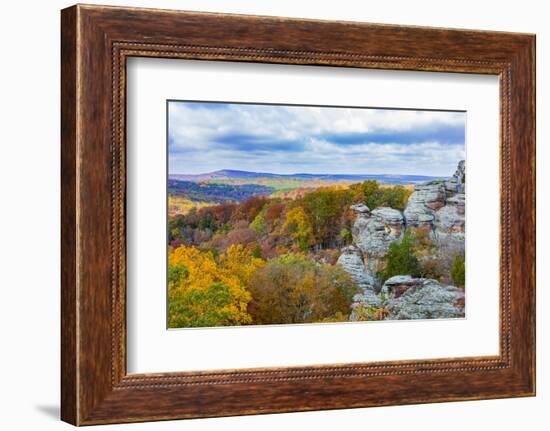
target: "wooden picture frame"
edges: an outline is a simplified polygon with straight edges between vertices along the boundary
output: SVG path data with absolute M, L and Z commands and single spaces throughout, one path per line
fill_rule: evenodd
M 62 49 L 61 138 L 62 243 L 61 416 L 64 421 L 80 425 L 407 404 L 527 396 L 535 395 L 535 35 L 384 25 L 158 10 L 78 5 L 62 10 L 61 45 Z M 333 66 L 360 68 L 493 74 L 500 77 L 501 163 L 500 355 L 492 357 L 469 357 L 320 366 L 128 375 L 126 371 L 125 282 L 125 123 L 126 59 L 133 56 Z

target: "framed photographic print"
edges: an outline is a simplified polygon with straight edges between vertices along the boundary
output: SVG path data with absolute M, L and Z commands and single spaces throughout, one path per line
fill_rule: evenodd
M 526 396 L 535 394 L 535 64 L 534 35 L 80 5 L 62 10 L 62 420 L 80 425 Z
M 168 100 L 168 328 L 446 318 L 465 317 L 465 162 L 464 158 L 465 112 L 406 110 L 372 108 L 254 104 Z M 364 174 L 367 170 L 384 174 Z

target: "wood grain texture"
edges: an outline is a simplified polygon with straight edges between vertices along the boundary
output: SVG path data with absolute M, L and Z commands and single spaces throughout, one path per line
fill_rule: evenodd
M 62 257 L 61 276 L 62 289 L 61 294 L 61 311 L 62 315 L 61 336 L 61 416 L 63 420 L 72 423 L 77 422 L 78 399 L 77 390 L 77 330 L 76 267 L 76 214 L 77 210 L 76 199 L 76 67 L 77 60 L 76 39 L 77 30 L 76 23 L 76 8 L 71 8 L 62 15 L 61 38 L 61 191 L 61 253 Z
M 245 16 L 78 5 L 62 11 L 62 419 L 76 425 L 199 417 L 328 409 L 533 395 L 535 390 L 535 196 L 534 88 L 535 40 L 533 35 Z M 349 67 L 495 74 L 501 78 L 501 302 L 500 355 L 495 357 L 446 358 L 430 360 L 258 369 L 127 375 L 125 351 L 125 180 L 125 140 L 126 58 L 136 56 Z

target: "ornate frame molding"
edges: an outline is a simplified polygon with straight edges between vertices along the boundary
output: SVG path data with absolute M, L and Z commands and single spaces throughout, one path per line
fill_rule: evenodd
M 382 405 L 534 395 L 534 255 L 535 251 L 534 126 L 534 36 L 528 35 L 254 17 L 79 5 L 62 11 L 62 272 L 62 419 L 74 424 L 89 424 Z M 494 74 L 500 76 L 501 112 L 501 209 L 500 354 L 495 357 L 475 357 L 280 368 L 126 375 L 125 262 L 126 59 L 131 56 L 233 61 Z M 516 209 L 526 210 L 531 217 L 520 224 Z M 262 392 L 264 401 L 247 399 L 249 391 Z M 336 43 L 323 36 L 335 31 L 342 36 Z M 221 30 L 207 34 L 200 29 L 208 24 Z M 309 34 L 320 35 L 318 43 L 306 40 Z M 270 28 L 259 36 L 253 34 L 257 28 Z M 513 271 L 519 271 L 524 278 L 519 280 Z

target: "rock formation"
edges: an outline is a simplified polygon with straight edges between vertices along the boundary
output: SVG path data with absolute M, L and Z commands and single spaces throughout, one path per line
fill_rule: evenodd
M 464 317 L 464 294 L 462 290 L 454 286 L 446 286 L 433 279 L 415 278 L 408 275 L 403 276 L 399 275 L 391 278 L 386 281 L 381 291 L 383 299 L 383 305 L 389 313 L 386 319 L 391 320 L 420 319 L 445 318 L 453 318 Z
M 409 198 L 404 213 L 406 227 L 423 228 L 429 231 L 432 238 L 443 244 L 448 241 L 454 248 L 464 241 L 465 217 L 465 161 L 460 161 L 456 171 L 452 177 L 446 181 L 438 180 L 422 183 L 415 186 L 415 190 Z
M 355 282 L 362 291 L 354 297 L 354 302 L 363 302 L 368 304 L 368 305 L 377 307 L 381 305 L 380 299 L 375 292 L 375 278 L 367 272 L 362 253 L 360 249 L 352 245 L 343 249 L 342 253 L 338 259 L 337 264 L 341 265 L 351 276 Z
M 465 194 L 456 194 L 456 195 L 446 200 L 446 205 L 436 212 L 434 225 L 436 234 L 456 235 L 458 239 L 463 240 L 465 231 Z
M 435 211 L 445 206 L 446 194 L 445 182 L 440 180 L 435 180 L 415 185 L 415 190 L 410 196 L 404 211 L 405 221 L 408 227 L 425 228 L 432 229 L 435 219 Z
M 400 211 L 387 207 L 377 208 L 371 211 L 364 211 L 367 205 L 362 205 L 361 211 L 357 211 L 357 205 L 352 207 L 356 212 L 357 215 L 352 230 L 352 234 L 355 245 L 360 249 L 363 254 L 367 272 L 374 280 L 376 276 L 376 272 L 380 267 L 382 257 L 386 254 L 392 242 L 400 238 L 404 231 L 404 222 L 403 217 Z
M 462 160 L 458 165 L 456 172 L 445 184 L 447 195 L 444 206 L 438 210 L 435 214 L 433 237 L 438 241 L 441 246 L 457 250 L 464 249 L 465 229 L 465 164 Z
M 357 303 L 361 303 L 376 307 L 384 306 L 389 310 L 389 319 L 439 318 L 458 317 L 465 311 L 459 306 L 464 297 L 463 291 L 453 286 L 445 286 L 432 279 L 413 278 L 409 275 L 396 276 L 386 281 L 382 289 L 376 273 L 381 269 L 383 259 L 392 243 L 401 239 L 407 228 L 422 229 L 428 232 L 430 237 L 444 254 L 453 255 L 464 251 L 465 221 L 465 161 L 460 161 L 453 176 L 446 180 L 436 180 L 416 184 L 414 192 L 409 196 L 404 212 L 388 207 L 382 207 L 371 210 L 363 203 L 350 206 L 356 215 L 352 229 L 353 245 L 344 248 L 337 262 L 348 272 L 362 290 L 353 300 Z
M 460 161 L 454 174 L 449 180 L 445 182 L 445 186 L 447 191 L 453 193 L 465 193 L 465 160 Z
M 342 249 L 342 253 L 337 260 L 337 264 L 341 265 L 351 276 L 360 288 L 373 288 L 374 284 L 374 279 L 368 274 L 366 270 L 363 256 L 361 252 L 357 247 L 351 245 Z
M 440 180 L 430 181 L 416 185 L 413 193 L 409 198 L 404 213 L 406 227 L 420 227 L 430 229 L 436 238 L 439 232 L 446 239 L 448 234 L 458 234 L 457 240 L 464 241 L 464 228 L 465 186 L 466 164 L 461 159 L 453 176 L 446 181 Z
M 356 245 L 365 253 L 371 256 L 380 257 L 385 256 L 390 244 L 400 237 L 403 231 L 404 224 L 402 215 L 400 211 L 386 207 L 382 207 L 374 210 L 369 213 L 358 213 L 353 226 L 352 233 L 353 239 Z

